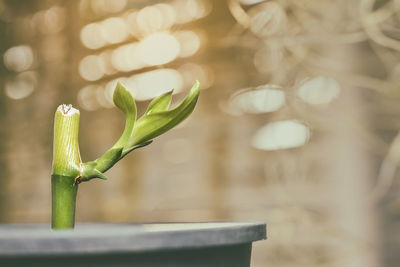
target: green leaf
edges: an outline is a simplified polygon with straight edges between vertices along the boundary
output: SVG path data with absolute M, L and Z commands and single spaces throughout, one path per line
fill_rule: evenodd
M 130 92 L 118 82 L 115 90 L 113 96 L 113 101 L 116 106 L 124 113 L 126 117 L 125 128 L 122 135 L 113 147 L 114 148 L 120 147 L 124 148 L 128 141 L 132 133 L 134 126 L 136 120 L 137 112 L 136 104 Z
M 139 119 L 136 123 L 134 127 L 133 134 L 128 142 L 129 146 L 133 146 L 147 141 L 152 139 L 164 133 L 174 127 L 180 123 L 190 115 L 193 111 L 198 99 L 200 91 L 199 82 L 197 81 L 191 89 L 189 93 L 180 105 L 175 108 L 171 110 L 158 112 L 153 112 L 149 114 L 146 114 Z
M 113 97 L 114 102 L 117 107 L 122 110 L 126 117 L 125 129 L 122 135 L 113 147 L 105 152 L 101 157 L 94 161 L 88 162 L 81 164 L 81 170 L 80 175 L 76 177 L 75 183 L 86 181 L 96 178 L 107 179 L 103 173 L 113 166 L 117 162 L 130 152 L 138 148 L 146 146 L 151 143 L 153 138 L 158 136 L 177 125 L 190 115 L 193 111 L 200 93 L 199 83 L 197 80 L 189 93 L 179 106 L 171 110 L 167 110 L 170 104 L 172 96 L 172 91 L 167 92 L 153 100 L 149 105 L 144 115 L 136 122 L 137 113 L 135 101 L 129 91 L 123 87 L 119 82 L 117 85 Z
M 136 114 L 136 105 L 134 100 L 130 92 L 119 82 L 118 82 L 114 91 L 113 96 L 113 100 L 114 104 L 126 114 Z
M 170 91 L 165 93 L 159 96 L 150 102 L 150 103 L 145 113 L 147 115 L 158 112 L 164 111 L 168 109 L 170 105 L 172 97 L 173 90 Z
M 137 113 L 136 104 L 130 92 L 123 86 L 118 82 L 115 89 L 113 96 L 113 100 L 115 105 L 124 113 L 126 118 L 124 131 L 118 141 L 107 151 L 100 157 L 95 161 L 97 165 L 95 168 L 101 172 L 104 172 L 113 166 L 117 162 L 121 159 L 121 155 L 123 150 L 127 144 L 132 134 L 133 130 L 136 120 Z

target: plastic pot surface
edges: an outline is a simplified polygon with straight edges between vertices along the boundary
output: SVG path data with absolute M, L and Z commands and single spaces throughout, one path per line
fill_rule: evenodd
M 69 266 L 78 267 L 100 267 L 104 266 L 121 267 L 135 266 L 148 267 L 174 266 L 197 267 L 203 266 L 218 267 L 226 266 L 233 267 L 249 267 L 250 263 L 252 242 L 266 238 L 266 225 L 262 223 L 222 222 L 214 222 L 210 223 L 163 223 L 141 224 L 77 224 L 74 230 L 52 231 L 49 225 L 44 224 L 26 225 L 0 225 L 0 266 L 12 267 L 16 266 L 45 267 L 50 266 L 65 267 Z

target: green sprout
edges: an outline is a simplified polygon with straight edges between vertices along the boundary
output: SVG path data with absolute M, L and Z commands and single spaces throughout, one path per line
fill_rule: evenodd
M 193 111 L 198 99 L 201 86 L 197 80 L 185 98 L 175 109 L 169 109 L 172 97 L 172 90 L 159 96 L 152 100 L 143 116 L 137 119 L 137 110 L 135 100 L 127 89 L 118 82 L 113 95 L 113 102 L 124 114 L 126 119 L 123 133 L 114 145 L 96 160 L 83 163 L 80 156 L 78 134 L 80 113 L 70 105 L 60 105 L 56 111 L 54 125 L 53 162 L 52 173 L 52 229 L 67 229 L 74 228 L 75 220 L 75 207 L 78 185 L 94 178 L 107 179 L 104 173 L 129 153 L 136 149 L 149 145 L 154 138 L 168 131 L 186 119 Z

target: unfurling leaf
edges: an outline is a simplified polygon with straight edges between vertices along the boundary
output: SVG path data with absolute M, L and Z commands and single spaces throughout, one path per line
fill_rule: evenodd
M 131 146 L 145 142 L 154 138 L 164 133 L 179 124 L 191 114 L 197 102 L 198 97 L 200 92 L 199 82 L 197 80 L 195 84 L 191 89 L 189 93 L 180 105 L 173 109 L 159 112 L 153 112 L 144 115 L 136 122 L 133 130 L 133 134 L 130 139 L 128 143 Z
M 136 104 L 130 92 L 126 89 L 118 82 L 115 90 L 113 96 L 113 101 L 116 106 L 124 113 L 126 117 L 125 128 L 120 138 L 112 148 L 124 148 L 126 145 L 132 133 L 134 125 L 136 120 L 137 112 Z
M 114 91 L 113 96 L 113 101 L 116 106 L 126 114 L 134 114 L 136 117 L 136 105 L 134 100 L 131 94 L 122 84 L 118 82 Z
M 101 172 L 105 172 L 121 159 L 121 155 L 131 136 L 133 131 L 134 125 L 136 120 L 137 112 L 136 104 L 130 92 L 123 86 L 118 82 L 115 89 L 113 96 L 113 100 L 115 105 L 123 112 L 126 118 L 124 131 L 118 141 L 108 150 L 100 157 L 94 161 L 97 165 L 92 169 Z
M 158 112 L 164 111 L 168 109 L 171 103 L 173 90 L 170 91 L 165 93 L 159 96 L 150 102 L 150 103 L 145 113 L 147 115 Z
M 94 161 L 86 162 L 81 165 L 81 171 L 75 182 L 77 183 L 90 180 L 94 178 L 107 179 L 103 173 L 109 169 L 117 162 L 132 151 L 138 148 L 146 146 L 152 142 L 152 139 L 164 133 L 179 124 L 191 114 L 197 102 L 200 90 L 198 80 L 196 82 L 182 103 L 172 110 L 168 110 L 172 97 L 172 90 L 157 97 L 150 103 L 144 115 L 136 121 L 137 112 L 135 102 L 130 92 L 118 83 L 114 92 L 113 99 L 115 104 L 125 115 L 126 119 L 124 131 L 118 141 L 100 157 Z

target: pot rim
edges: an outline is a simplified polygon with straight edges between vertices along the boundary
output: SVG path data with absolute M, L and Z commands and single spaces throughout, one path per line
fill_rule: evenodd
M 266 239 L 266 224 L 262 222 L 199 222 L 195 223 L 146 223 L 142 224 L 136 223 L 78 223 L 73 230 L 51 230 L 49 224 L 10 224 L 0 225 L 0 256 L 27 255 L 66 254 L 99 253 L 118 253 L 156 251 L 189 248 L 197 248 L 217 246 L 225 246 L 238 244 L 251 243 L 258 240 Z

